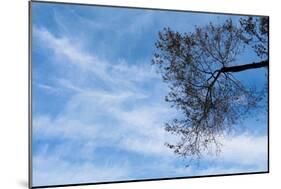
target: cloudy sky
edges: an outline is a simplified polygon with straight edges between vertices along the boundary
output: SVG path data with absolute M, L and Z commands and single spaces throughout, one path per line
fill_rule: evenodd
M 32 2 L 32 81 L 33 97 L 32 101 L 33 115 L 33 133 L 32 137 L 33 151 L 32 155 L 33 163 L 33 186 L 144 179 L 247 172 L 267 171 L 267 112 L 256 112 L 254 117 L 245 120 L 243 124 L 236 126 L 236 131 L 222 138 L 223 144 L 222 153 L 217 156 L 207 156 L 200 160 L 200 164 L 192 163 L 186 168 L 187 161 L 175 155 L 163 143 L 175 140 L 175 137 L 164 131 L 164 123 L 174 118 L 179 114 L 165 102 L 164 98 L 168 91 L 167 85 L 163 83 L 160 76 L 151 64 L 151 60 L 154 50 L 154 44 L 158 36 L 157 33 L 168 26 L 177 31 L 186 32 L 192 31 L 195 25 L 205 25 L 211 21 L 215 23 L 221 22 L 230 17 L 221 15 L 131 9 L 54 4 Z M 248 71 L 251 77 L 241 74 L 240 78 L 246 82 L 262 85 L 265 81 L 264 70 Z M 249 52 L 239 58 L 244 61 L 253 61 L 254 55 Z M 233 21 L 241 17 L 232 16 Z

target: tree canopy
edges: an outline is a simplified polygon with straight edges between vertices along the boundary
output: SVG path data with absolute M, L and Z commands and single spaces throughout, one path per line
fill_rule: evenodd
M 219 151 L 221 146 L 220 137 L 230 130 L 247 116 L 252 110 L 257 108 L 264 95 L 254 86 L 247 86 L 236 77 L 236 73 L 252 69 L 267 68 L 269 64 L 268 57 L 268 45 L 269 21 L 267 17 L 242 17 L 239 22 L 234 24 L 231 18 L 220 24 L 210 23 L 204 26 L 196 26 L 193 32 L 187 33 L 182 33 L 174 31 L 170 28 L 165 28 L 159 32 L 159 38 L 155 44 L 156 50 L 152 62 L 158 69 L 162 76 L 164 82 L 168 84 L 170 89 L 165 100 L 180 111 L 182 115 L 167 123 L 165 129 L 169 132 L 179 136 L 179 141 L 174 144 L 166 143 L 175 153 L 184 157 L 199 157 L 205 152 Z M 245 47 L 249 48 L 254 51 L 259 61 L 253 62 L 238 62 L 238 58 L 244 51 Z

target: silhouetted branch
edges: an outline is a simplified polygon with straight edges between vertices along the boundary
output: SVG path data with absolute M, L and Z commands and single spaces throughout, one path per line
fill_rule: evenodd
M 221 70 L 221 72 L 227 73 L 228 72 L 239 72 L 251 69 L 261 68 L 264 67 L 268 67 L 269 65 L 269 64 L 268 60 L 264 60 L 266 61 L 263 61 L 256 63 L 247 64 L 235 66 L 227 67 L 223 67 Z

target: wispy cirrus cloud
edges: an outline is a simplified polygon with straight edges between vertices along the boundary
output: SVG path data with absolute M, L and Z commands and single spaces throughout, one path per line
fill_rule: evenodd
M 68 184 L 72 184 L 92 182 L 102 182 L 116 180 L 124 180 L 128 176 L 129 170 L 127 170 L 126 162 L 120 165 L 112 164 L 105 165 L 99 166 L 95 164 L 87 162 L 79 163 L 65 161 L 54 156 L 50 157 L 36 156 L 33 160 L 34 173 L 33 171 L 34 179 L 33 186 L 52 185 Z
M 151 66 L 139 65 L 130 65 L 124 61 L 113 64 L 99 60 L 95 55 L 89 55 L 74 44 L 66 37 L 62 38 L 56 37 L 45 29 L 35 29 L 35 35 L 39 42 L 44 42 L 44 46 L 50 49 L 55 54 L 54 59 L 58 58 L 66 60 L 63 64 L 71 64 L 76 65 L 69 70 L 77 74 L 92 74 L 92 78 L 98 77 L 99 80 L 106 84 L 106 88 L 95 88 L 95 83 L 88 84 L 88 81 L 83 79 L 77 82 L 75 78 L 70 78 L 63 75 L 53 78 L 53 84 L 62 91 L 70 91 L 73 93 L 64 107 L 62 107 L 59 115 L 55 118 L 45 115 L 34 117 L 33 124 L 34 138 L 45 142 L 45 144 L 53 146 L 52 141 L 62 140 L 65 147 L 70 142 L 88 144 L 86 149 L 81 146 L 77 149 L 79 154 L 83 148 L 83 157 L 99 148 L 114 148 L 133 153 L 157 156 L 165 154 L 173 155 L 163 144 L 169 137 L 161 125 L 160 119 L 171 116 L 173 111 L 166 104 L 161 104 L 162 98 L 154 102 L 155 99 L 151 99 L 151 95 L 157 95 L 158 97 L 159 91 L 153 94 L 149 91 L 142 89 L 144 83 L 152 79 L 159 79 L 152 71 Z M 68 157 L 58 152 L 63 150 L 55 150 L 57 146 L 53 150 L 49 150 L 49 154 L 42 156 L 39 152 L 34 158 L 40 158 L 43 162 L 45 157 L 47 161 L 51 160 L 52 164 L 57 164 L 58 161 L 62 161 L 62 165 L 72 165 L 66 160 L 61 160 L 59 156 Z M 55 177 L 48 179 L 48 182 L 53 184 L 58 182 Z M 40 87 L 45 90 L 49 90 L 53 87 L 49 86 L 48 87 Z M 33 178 L 40 183 L 41 176 Z M 97 64 L 102 64 L 97 68 L 91 68 Z M 34 169 L 39 169 L 40 161 Z M 57 64 L 58 69 L 64 66 Z M 52 161 L 55 157 L 60 160 Z M 70 174 L 73 169 L 69 167 Z M 132 175 L 127 178 L 134 178 Z M 43 175 L 38 173 L 34 175 Z M 149 103 L 144 105 L 143 102 Z M 64 179 L 69 179 L 68 176 Z M 92 162 L 89 164 L 96 164 Z M 52 168 L 57 167 L 53 165 Z M 38 84 L 42 86 L 46 85 Z
M 156 73 L 154 67 L 151 66 L 150 63 L 145 63 L 137 65 L 133 64 L 129 64 L 124 60 L 118 60 L 114 63 L 110 63 L 105 60 L 99 58 L 92 53 L 91 54 L 87 51 L 82 50 L 82 45 L 77 42 L 65 37 L 57 37 L 52 34 L 45 28 L 37 28 L 36 25 L 33 29 L 34 36 L 38 41 L 38 43 L 42 43 L 43 47 L 51 49 L 55 56 L 64 60 L 57 63 L 64 62 L 64 65 L 69 63 L 74 64 L 74 67 L 67 67 L 69 72 L 73 71 L 73 72 L 78 78 L 82 79 L 85 74 L 91 74 L 92 79 L 94 78 L 99 81 L 103 82 L 104 85 L 108 85 L 112 89 L 118 90 L 122 89 L 133 90 L 137 90 L 135 87 L 135 82 L 145 82 L 149 81 L 153 79 L 159 79 L 159 77 Z M 58 68 L 63 65 L 57 65 Z M 68 84 L 65 81 L 64 84 Z M 67 78 L 70 79 L 74 78 Z

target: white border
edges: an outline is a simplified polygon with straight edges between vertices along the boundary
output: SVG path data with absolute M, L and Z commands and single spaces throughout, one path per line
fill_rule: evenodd
M 28 116 L 28 68 L 28 0 L 10 0 L 1 2 L 0 13 L 1 33 L 0 37 L 1 53 L 1 68 L 0 79 L 1 93 L 0 102 L 1 118 L 0 147 L 1 151 L 0 160 L 0 184 L 1 188 L 27 188 L 28 171 L 27 158 L 28 134 L 27 130 Z M 86 186 L 72 187 L 75 188 L 111 188 L 115 189 L 132 188 L 140 189 L 147 188 L 207 188 L 209 189 L 214 188 L 218 189 L 223 188 L 276 188 L 273 186 L 280 186 L 281 160 L 280 152 L 281 136 L 281 128 L 278 117 L 280 114 L 279 112 L 281 92 L 279 78 L 281 82 L 280 68 L 281 64 L 279 56 L 281 28 L 280 21 L 280 13 L 278 1 L 272 0 L 256 0 L 254 1 L 248 0 L 148 0 L 78 0 L 69 0 L 69 2 L 89 3 L 113 5 L 174 9 L 219 12 L 227 12 L 269 15 L 271 23 L 270 32 L 271 39 L 270 56 L 271 73 L 270 78 L 271 109 L 270 114 L 271 146 L 271 161 L 270 174 L 240 176 L 220 177 L 148 182 Z

